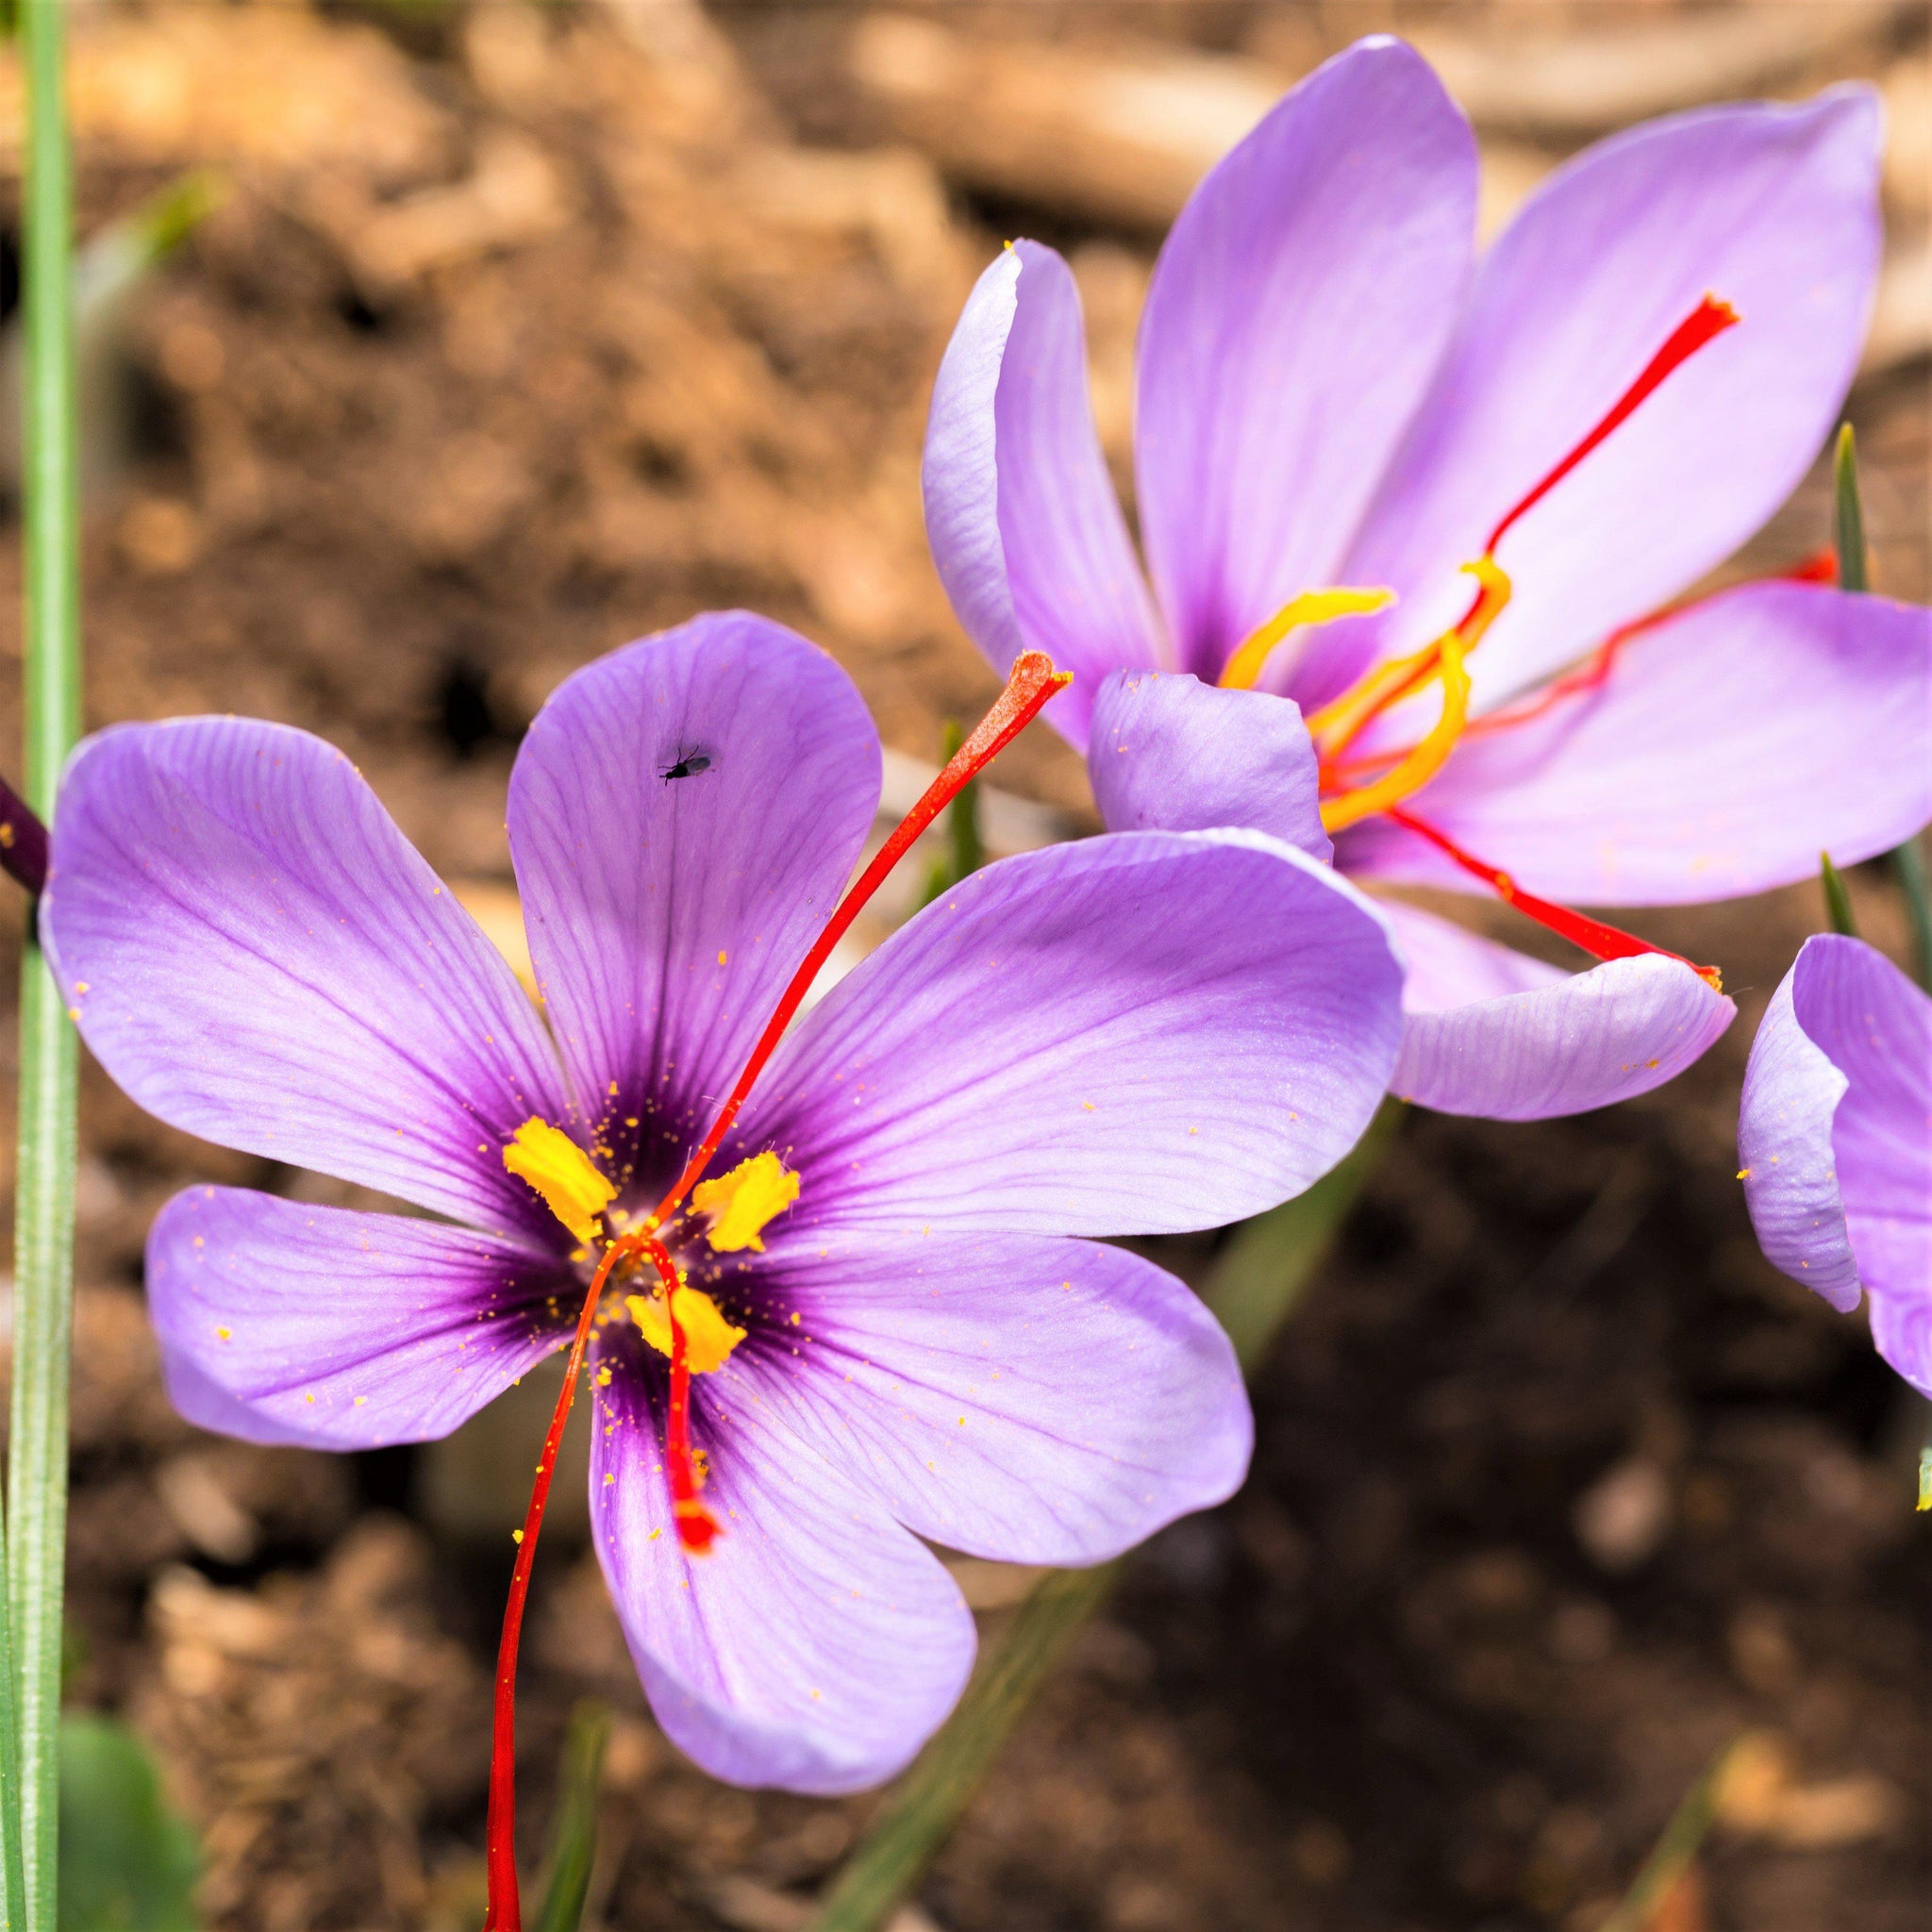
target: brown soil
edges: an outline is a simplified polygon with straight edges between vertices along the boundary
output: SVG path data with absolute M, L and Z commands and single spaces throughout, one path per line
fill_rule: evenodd
M 916 479 L 924 395 L 976 266 L 1023 225 L 1070 249 L 1088 297 L 1110 454 L 1122 457 L 1117 398 L 1166 179 L 1014 171 L 1025 128 L 989 159 L 949 123 L 906 121 L 854 78 L 853 9 L 740 6 L 717 28 L 682 6 L 470 6 L 97 8 L 75 37 L 84 228 L 93 229 L 191 165 L 222 171 L 223 204 L 131 306 L 96 402 L 87 563 L 91 723 L 218 708 L 298 722 L 347 747 L 434 864 L 470 885 L 508 881 L 501 795 L 516 738 L 549 688 L 604 648 L 706 608 L 742 602 L 801 625 L 852 668 L 892 745 L 930 758 L 945 719 L 976 714 L 993 681 L 951 622 L 923 550 Z M 1726 970 L 1744 1013 L 1725 1043 L 1676 1088 L 1607 1114 L 1524 1129 L 1414 1116 L 1256 1390 L 1260 1448 L 1241 1497 L 1158 1538 L 1047 1693 L 921 1895 L 947 1932 L 1594 1930 L 1698 1769 L 1739 1729 L 1765 1728 L 1785 1755 L 1778 1802 L 1718 1838 L 1672 1924 L 1755 1932 L 1903 1932 L 1926 1925 L 1926 1521 L 1911 1514 L 1910 1471 L 1924 1424 L 1861 1336 L 1757 1257 L 1731 1174 L 1735 1091 L 1755 1020 L 1817 908 L 1802 890 L 1646 928 Z M 80 1646 L 72 1696 L 130 1715 L 206 1837 L 209 1923 L 272 1932 L 476 1924 L 490 1650 L 510 1549 L 492 1516 L 541 1424 L 517 1409 L 462 1470 L 407 1451 L 342 1460 L 215 1441 L 178 1422 L 161 1397 L 139 1295 L 142 1238 L 160 1201 L 191 1177 L 339 1191 L 156 1127 L 89 1069 L 85 1087 L 71 1592 Z M 617 1710 L 594 1910 L 610 1928 L 791 1927 L 869 1810 L 721 1790 L 682 1763 L 651 1727 L 591 1561 L 563 1522 L 540 1564 L 523 1742 L 530 1825 L 540 1828 L 565 1712 L 585 1694 Z M 1390 9 L 1124 5 L 928 13 L 999 61 L 1223 58 L 1287 77 Z M 1926 593 L 1925 366 L 1907 351 L 1874 370 L 1855 396 L 1885 587 Z M 1885 75 L 1900 140 L 1924 143 L 1932 104 L 1908 8 L 1848 42 L 1820 8 L 1819 49 L 1774 78 L 1794 92 L 1843 72 Z M 1083 811 L 1078 763 L 1037 731 L 1002 766 L 1008 789 Z M 1466 4 L 1424 18 L 1494 69 L 1518 16 Z M 1550 7 L 1539 22 L 1679 30 L 1711 12 Z M 1500 172 L 1544 167 L 1569 137 L 1507 125 L 1489 142 Z M 1780 559 L 1822 541 L 1816 480 L 1764 541 Z M 1869 931 L 1902 938 L 1883 878 L 1854 880 Z M 11 540 L 0 568 L 0 651 L 18 662 Z M 0 166 L 17 170 L 17 85 L 0 78 Z M 1901 256 L 1924 241 L 1909 175 L 1892 207 Z M 0 677 L 0 744 L 17 743 L 17 676 Z

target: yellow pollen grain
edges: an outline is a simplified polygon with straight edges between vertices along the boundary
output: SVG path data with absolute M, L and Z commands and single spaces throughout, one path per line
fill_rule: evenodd
M 687 1365 L 693 1374 L 710 1373 L 723 1365 L 747 1331 L 730 1323 L 706 1291 L 679 1285 L 674 1307 L 685 1339 Z M 646 1341 L 667 1358 L 672 1353 L 671 1324 L 662 1295 L 629 1295 L 625 1304 Z
M 721 949 L 717 956 L 717 963 L 722 968 L 727 964 L 727 952 Z
M 232 1330 L 225 1325 L 216 1327 L 215 1333 L 218 1339 L 224 1341 L 231 1340 Z
M 1735 1177 L 1739 1182 L 1752 1177 L 1753 1170 L 1748 1166 L 1739 1170 Z
M 801 1176 L 786 1169 L 776 1154 L 767 1150 L 742 1162 L 724 1175 L 699 1183 L 691 1195 L 692 1208 L 712 1218 L 706 1237 L 714 1252 L 763 1251 L 762 1231 L 765 1225 L 798 1198 Z
M 579 1241 L 587 1242 L 595 1238 L 597 1218 L 615 1197 L 617 1190 L 576 1143 L 557 1128 L 534 1116 L 523 1124 L 502 1152 L 505 1167 L 530 1186 L 541 1197 L 561 1224 Z

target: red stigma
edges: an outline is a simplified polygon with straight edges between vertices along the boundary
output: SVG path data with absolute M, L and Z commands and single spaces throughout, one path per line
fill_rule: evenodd
M 1041 652 L 1025 651 L 1016 658 L 999 698 L 849 890 L 793 974 L 743 1069 L 696 1151 L 640 1231 L 619 1235 L 608 1244 L 591 1280 L 567 1357 L 564 1382 L 544 1441 L 522 1532 L 502 1628 L 494 1684 L 486 1857 L 489 1895 L 484 1932 L 522 1932 L 520 1894 L 514 1857 L 514 1687 L 521 1628 L 534 1555 L 562 1436 L 571 1409 L 591 1328 L 611 1270 L 625 1255 L 649 1258 L 662 1284 L 672 1344 L 665 1461 L 679 1544 L 689 1556 L 703 1556 L 721 1532 L 716 1519 L 700 1499 L 701 1470 L 691 1441 L 691 1376 L 686 1338 L 675 1307 L 678 1271 L 655 1231 L 666 1225 L 716 1155 L 739 1111 L 833 948 L 905 853 L 955 796 L 1006 747 L 1072 679 Z
M 1492 554 L 1505 533 L 1610 435 L 1684 362 L 1741 318 L 1730 305 L 1708 293 L 1680 324 L 1605 416 L 1534 488 L 1512 507 L 1495 525 L 1483 548 Z
M 1391 807 L 1386 815 L 1437 847 L 1467 872 L 1487 883 L 1504 901 L 1601 961 L 1654 955 L 1686 965 L 1718 991 L 1723 991 L 1720 969 L 1701 965 L 1618 928 L 1522 891 L 1508 874 L 1471 855 L 1438 829 L 1399 807 Z

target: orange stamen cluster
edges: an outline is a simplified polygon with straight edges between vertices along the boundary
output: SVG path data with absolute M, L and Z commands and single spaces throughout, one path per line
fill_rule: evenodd
M 747 1062 L 694 1154 L 641 1227 L 611 1239 L 591 1277 L 566 1359 L 564 1383 L 547 1432 L 518 1546 L 500 1641 L 495 1680 L 487 1844 L 489 1902 L 484 1932 L 521 1932 L 521 1904 L 514 1857 L 514 1684 L 522 1622 L 535 1551 L 560 1442 L 573 1403 L 590 1332 L 612 1271 L 625 1257 L 648 1259 L 661 1281 L 672 1344 L 665 1459 L 680 1546 L 692 1556 L 707 1553 L 721 1528 L 700 1498 L 703 1474 L 691 1441 L 691 1375 L 687 1338 L 675 1311 L 678 1271 L 658 1235 L 702 1178 L 818 974 L 838 942 L 898 861 L 958 792 L 1006 747 L 1073 678 L 1056 670 L 1045 653 L 1027 651 L 1017 658 L 999 698 L 845 894 L 789 982 Z

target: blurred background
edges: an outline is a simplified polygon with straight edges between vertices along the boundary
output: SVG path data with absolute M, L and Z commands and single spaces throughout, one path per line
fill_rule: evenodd
M 1006 237 L 1027 233 L 1067 252 L 1086 300 L 1101 435 L 1126 488 L 1132 335 L 1158 240 L 1195 180 L 1299 75 L 1366 30 L 1397 29 L 1424 48 L 1482 134 L 1488 230 L 1564 155 L 1634 120 L 1707 101 L 1872 79 L 1890 111 L 1888 263 L 1871 348 L 1854 397 L 1878 589 L 1927 595 L 1932 82 L 1924 0 L 1097 1 L 882 7 L 680 0 L 75 1 L 71 70 L 86 268 L 89 723 L 227 709 L 301 724 L 339 743 L 504 945 L 518 938 L 501 803 L 518 735 L 557 681 L 604 649 L 711 606 L 752 605 L 830 646 L 872 702 L 908 803 L 949 721 L 976 718 L 995 683 L 952 621 L 924 549 L 916 472 L 930 378 L 965 291 Z M 1927 1924 L 1927 1520 L 1912 1516 L 1911 1474 L 1925 1422 L 1847 1322 L 1760 1260 L 1733 1179 L 1736 1088 L 1762 1005 L 1823 908 L 1809 889 L 1636 923 L 1673 948 L 1723 962 L 1741 1020 L 1690 1079 L 1612 1112 L 1525 1129 L 1412 1116 L 1256 1388 L 1260 1446 L 1244 1492 L 1158 1538 L 1030 1715 L 901 1932 L 1594 1931 L 1712 1750 L 1746 1725 L 1773 1740 L 1775 1772 L 1757 1804 L 1726 1821 L 1660 1932 L 1922 1932 Z M 263 1932 L 476 1924 L 491 1646 L 545 1391 L 532 1386 L 447 1446 L 342 1459 L 243 1447 L 187 1428 L 162 1397 L 139 1291 L 144 1229 L 170 1191 L 197 1176 L 349 1200 L 355 1194 L 158 1128 L 89 1070 L 85 1086 L 73 1500 L 71 1701 L 129 1719 L 204 1844 L 207 1923 Z M 583 1539 L 581 1509 L 556 1517 L 539 1566 L 523 1733 L 528 1815 L 540 1828 L 567 1710 L 592 1694 L 615 1712 L 590 1924 L 792 1932 L 870 1808 L 725 1791 L 681 1763 L 651 1725 Z M 1081 765 L 1040 728 L 1002 759 L 986 829 L 1001 851 L 1091 824 Z M 14 409 L 21 78 L 9 45 L 0 61 L 0 406 Z M 18 524 L 9 501 L 0 550 L 0 748 L 18 747 Z M 1782 564 L 1829 541 L 1822 468 L 1738 568 Z M 1865 933 L 1905 957 L 1889 877 L 1865 867 L 1850 882 Z M 974 1607 L 996 1624 L 1029 1579 L 963 1564 Z M 1209 1259 L 1206 1240 L 1163 1252 L 1185 1274 Z

